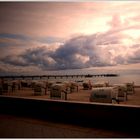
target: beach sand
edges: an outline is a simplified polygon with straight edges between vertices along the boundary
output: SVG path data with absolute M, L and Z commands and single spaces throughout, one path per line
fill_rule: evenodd
M 45 94 L 39 95 L 34 95 L 34 93 L 33 89 L 29 88 L 22 88 L 21 90 L 17 90 L 12 93 L 13 92 L 3 94 L 8 96 L 23 97 L 35 98 L 42 99 L 50 99 L 51 101 L 50 96 L 50 91 L 47 91 L 47 92 L 46 96 Z M 90 102 L 89 99 L 90 95 L 92 91 L 93 90 L 84 90 L 82 86 L 79 86 L 79 90 L 78 92 L 76 91 L 67 94 L 67 101 L 71 101 L 84 102 Z M 140 105 L 140 86 L 135 86 L 135 93 L 130 95 L 127 95 L 127 101 L 122 101 L 118 104 L 136 105 Z M 59 100 L 61 99 L 57 99 L 55 100 Z

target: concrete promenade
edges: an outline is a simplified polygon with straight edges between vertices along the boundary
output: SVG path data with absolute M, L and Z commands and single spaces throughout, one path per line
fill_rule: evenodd
M 2 115 L 1 113 L 0 118 L 0 138 L 134 138 L 139 137 L 130 133 L 116 131 L 98 128 L 94 128 L 84 127 L 76 125 L 66 124 L 53 122 L 30 118 L 20 117 L 8 115 Z

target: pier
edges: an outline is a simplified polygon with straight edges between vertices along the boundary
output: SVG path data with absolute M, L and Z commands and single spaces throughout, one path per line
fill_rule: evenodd
M 49 79 L 50 78 L 56 78 L 54 79 L 59 78 L 71 78 L 69 77 L 74 78 L 81 78 L 79 77 L 83 78 L 98 77 L 116 77 L 119 75 L 115 74 L 78 74 L 80 75 L 76 74 L 72 74 L 74 75 L 12 75 L 4 76 L 0 76 L 1 80 L 2 78 L 7 79 L 7 78 L 14 79 L 20 79 L 18 78 L 22 79 L 31 78 L 32 79 L 39 78 L 40 79 L 45 78 Z

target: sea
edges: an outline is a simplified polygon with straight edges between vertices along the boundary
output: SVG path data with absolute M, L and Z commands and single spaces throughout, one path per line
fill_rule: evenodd
M 52 77 L 46 78 L 48 77 L 43 77 L 42 80 L 55 81 L 59 82 L 70 81 L 81 81 L 85 82 L 90 80 L 92 84 L 93 83 L 108 82 L 110 83 L 108 84 L 122 84 L 132 82 L 134 82 L 135 85 L 140 85 L 140 69 L 101 69 L 103 68 L 99 69 L 100 68 L 96 69 L 78 69 L 66 70 L 48 71 L 46 73 L 42 73 L 42 75 L 88 75 L 89 74 L 93 75 L 110 74 L 117 74 L 118 76 L 107 77 L 103 76 L 97 76 L 89 77 L 85 78 L 84 76 L 82 77 L 83 76 L 66 77 L 60 78 L 62 77 Z M 39 77 L 35 77 L 34 80 L 40 80 L 40 78 Z M 40 74 L 36 74 L 34 75 L 38 75 Z M 28 79 L 27 77 L 26 79 Z
M 103 76 L 99 76 L 87 77 L 88 78 L 82 77 L 62 77 L 64 78 L 56 77 L 51 77 L 48 79 L 46 80 L 59 81 L 89 81 L 89 79 L 92 83 L 105 82 L 109 82 L 111 84 L 122 84 L 132 82 L 134 82 L 135 85 L 140 85 L 140 70 L 138 69 L 107 69 L 77 69 L 75 70 L 66 70 L 54 71 L 50 71 L 46 74 L 51 75 L 88 75 L 89 74 L 93 75 L 110 74 L 117 74 L 118 76 L 107 77 Z

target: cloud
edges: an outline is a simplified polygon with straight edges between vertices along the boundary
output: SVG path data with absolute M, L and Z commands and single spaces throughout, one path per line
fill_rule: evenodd
M 135 49 L 136 46 L 134 44 L 134 49 L 135 47 L 134 53 L 131 54 L 128 58 L 128 63 L 131 64 L 140 63 L 140 54 L 139 56 L 140 52 L 140 45 L 136 48 Z M 133 47 L 133 46 L 132 45 L 132 47 Z
M 2 62 L 13 65 L 18 66 L 28 66 L 29 65 L 25 60 L 24 58 L 23 60 L 23 57 L 16 55 L 18 56 L 13 56 L 9 55 L 11 56 L 6 56 L 3 60 L 2 58 Z
M 35 65 L 39 67 L 43 68 L 45 67 L 49 69 L 52 68 L 55 63 L 55 60 L 51 57 L 50 56 L 52 52 L 53 54 L 53 51 L 48 49 L 47 47 L 43 46 L 42 47 L 30 49 L 27 49 L 21 56 L 23 59 L 27 61 L 29 65 Z
M 24 67 L 26 66 L 21 66 L 13 65 L 1 62 L 0 63 L 0 75 L 25 75 L 23 74 L 28 75 L 33 75 L 41 73 L 43 74 L 43 72 L 39 67 L 33 66 L 28 66 Z
M 120 16 L 116 14 L 112 17 L 112 21 L 108 23 L 112 26 L 113 29 L 118 28 L 122 26 L 122 22 Z
M 38 39 L 37 37 L 37 41 L 41 42 L 42 43 L 52 44 L 53 43 L 59 42 L 59 43 L 64 41 L 64 39 L 62 38 L 60 38 L 48 36 L 49 37 L 42 37 Z
M 115 30 L 115 34 L 112 30 L 111 34 L 109 31 L 105 33 L 98 33 L 91 35 L 81 35 L 75 36 L 62 43 L 47 44 L 43 46 L 24 48 L 20 53 L 12 55 L 8 54 L 4 56 L 2 60 L 0 61 L 8 65 L 16 66 L 21 67 L 25 67 L 29 68 L 29 66 L 35 67 L 44 71 L 47 70 L 54 70 L 75 69 L 84 68 L 95 67 L 114 66 L 120 64 L 139 63 L 140 61 L 139 55 L 140 49 L 140 45 L 138 44 L 134 44 L 127 46 L 121 43 L 124 38 L 130 39 L 132 38 L 127 35 L 121 34 L 121 32 L 116 32 Z
M 20 34 L 15 34 L 5 33 L 1 33 L 0 36 L 0 38 L 7 38 L 14 39 L 18 39 L 26 41 L 29 41 L 31 38 L 27 36 Z
M 94 33 L 90 35 L 80 34 L 72 37 L 64 41 L 65 40 L 61 38 L 51 37 L 45 37 L 37 39 L 36 37 L 31 38 L 25 35 L 13 34 L 0 34 L 1 39 L 0 40 L 1 43 L 4 43 L 8 46 L 3 46 L 4 44 L 1 44 L 3 53 L 0 57 L 0 64 L 1 62 L 0 70 L 5 70 L 1 67 L 7 68 L 7 71 L 12 69 L 16 71 L 24 69 L 24 72 L 28 72 L 31 70 L 35 71 L 36 70 L 40 71 L 53 70 L 57 70 L 76 69 L 83 68 L 96 67 L 115 66 L 121 64 L 131 64 L 140 63 L 140 56 L 139 58 L 140 50 L 140 43 L 139 39 L 132 38 L 134 36 L 123 32 L 133 29 L 140 29 L 139 23 L 133 24 L 126 23 L 126 19 L 122 20 L 119 14 L 115 14 L 112 18 L 110 22 L 107 23 L 111 27 L 107 32 Z

